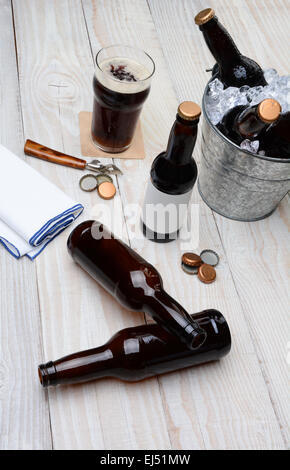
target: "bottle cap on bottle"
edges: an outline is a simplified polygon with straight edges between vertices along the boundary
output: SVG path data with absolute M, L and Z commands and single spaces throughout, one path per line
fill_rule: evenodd
M 187 120 L 194 120 L 198 119 L 201 114 L 201 109 L 198 104 L 195 103 L 190 101 L 184 101 L 179 105 L 178 110 L 178 114 L 182 119 Z
M 199 26 L 206 23 L 210 20 L 215 16 L 215 12 L 212 8 L 208 8 L 199 12 L 195 17 L 195 23 Z
M 281 106 L 278 101 L 277 101 L 273 99 L 264 99 L 258 106 L 258 114 L 261 120 L 266 123 L 271 123 L 277 120 L 281 112 Z

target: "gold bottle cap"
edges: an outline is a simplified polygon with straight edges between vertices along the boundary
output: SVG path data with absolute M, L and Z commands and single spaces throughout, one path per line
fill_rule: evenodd
M 207 284 L 211 283 L 215 280 L 216 276 L 216 271 L 214 267 L 208 264 L 203 264 L 199 267 L 198 272 L 198 277 L 200 281 Z
M 195 103 L 190 101 L 184 101 L 179 105 L 178 110 L 178 115 L 185 120 L 196 120 L 201 114 L 201 109 L 198 104 Z
M 182 255 L 182 263 L 183 263 L 188 266 L 194 267 L 198 267 L 202 264 L 202 260 L 200 256 L 194 253 L 188 252 L 187 252 Z
M 208 8 L 199 12 L 195 17 L 195 23 L 199 26 L 206 23 L 210 20 L 215 16 L 215 12 L 212 8 Z
M 111 182 L 106 181 L 99 184 L 98 188 L 98 192 L 101 198 L 106 199 L 106 200 L 111 199 L 115 196 L 116 192 L 116 189 L 113 183 Z
M 264 99 L 258 106 L 258 114 L 261 120 L 266 123 L 271 123 L 277 120 L 281 112 L 281 106 L 278 101 L 277 101 L 273 99 Z

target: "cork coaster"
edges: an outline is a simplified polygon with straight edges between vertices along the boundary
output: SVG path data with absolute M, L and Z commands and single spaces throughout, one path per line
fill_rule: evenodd
M 91 126 L 92 112 L 82 111 L 79 114 L 80 138 L 81 146 L 81 151 L 83 156 L 96 157 L 100 158 L 102 157 L 106 158 L 129 159 L 145 159 L 145 153 L 143 137 L 142 131 L 141 124 L 140 120 L 138 121 L 132 143 L 130 147 L 126 151 L 119 153 L 110 153 L 104 152 L 96 147 L 93 143 L 91 137 Z

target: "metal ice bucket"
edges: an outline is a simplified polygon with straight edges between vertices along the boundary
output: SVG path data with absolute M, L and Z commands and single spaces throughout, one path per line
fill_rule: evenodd
M 205 98 L 208 88 L 208 84 L 204 93 L 202 105 L 203 111 L 202 139 L 201 150 L 201 163 L 199 167 L 198 189 L 203 200 L 211 209 L 223 216 L 240 221 L 254 221 L 265 218 L 271 214 L 290 189 L 290 159 L 271 158 L 253 154 L 241 148 L 222 135 L 210 121 L 206 111 Z

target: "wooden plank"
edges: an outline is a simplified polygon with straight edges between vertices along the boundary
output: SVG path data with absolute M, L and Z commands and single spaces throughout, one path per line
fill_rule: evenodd
M 200 204 L 200 229 L 201 237 L 199 248 L 211 247 L 220 253 L 222 258 L 218 271 L 217 282 L 209 286 L 201 285 L 197 280 L 183 274 L 179 268 L 182 246 L 180 242 L 157 246 L 129 232 L 131 244 L 158 268 L 164 278 L 165 287 L 191 311 L 214 306 L 224 312 L 229 322 L 233 335 L 233 349 L 230 356 L 220 363 L 160 377 L 159 382 L 172 448 L 284 448 L 281 432 L 275 415 L 238 294 L 235 289 L 232 277 L 212 213 L 205 205 Z M 147 157 L 144 162 L 119 162 L 127 176 L 119 181 L 124 208 L 131 202 L 142 203 L 144 191 L 152 159 L 165 147 L 178 103 L 169 79 L 169 72 L 179 74 L 180 61 L 178 55 L 183 55 L 183 45 L 174 56 L 167 53 L 166 65 L 149 9 L 145 1 L 98 1 L 82 0 L 92 47 L 94 55 L 101 46 L 122 42 L 144 48 L 156 61 L 156 74 L 153 81 L 151 93 L 142 116 Z M 158 11 L 159 17 L 153 16 L 161 35 L 166 34 L 166 39 L 161 41 L 166 52 L 172 49 L 178 33 L 184 43 L 186 31 L 178 22 L 184 18 L 183 8 L 179 2 L 150 2 L 152 12 Z M 167 15 L 175 16 L 174 27 L 166 22 Z M 194 94 L 190 93 L 190 98 L 200 101 L 200 95 L 196 89 Z M 193 202 L 200 202 L 196 190 L 193 196 Z M 174 86 L 177 90 L 177 82 L 173 79 Z M 164 32 L 164 23 L 169 29 Z M 192 75 L 185 78 L 192 81 Z M 178 95 L 180 100 L 187 97 Z M 199 77 L 199 68 L 195 73 Z M 167 40 L 169 45 L 164 47 Z
M 25 0 L 14 4 L 20 75 L 20 81 L 25 137 L 74 155 L 80 154 L 78 115 L 80 110 L 90 110 L 92 106 L 92 79 L 94 68 L 81 3 L 77 1 L 48 2 L 44 0 Z M 50 404 L 53 441 L 55 449 L 146 448 L 169 448 L 170 444 L 157 380 L 153 379 L 142 385 L 126 385 L 113 380 L 102 381 L 82 386 L 57 388 L 48 392 Z M 68 255 L 66 248 L 67 230 L 47 248 L 36 261 L 38 278 L 43 330 L 45 359 L 50 360 L 71 352 L 89 348 L 103 343 L 115 332 L 123 327 L 143 322 L 143 315 L 125 311 L 91 279 L 75 265 Z M 79 190 L 78 181 L 81 175 L 78 171 L 30 159 L 30 163 L 78 201 L 82 202 L 86 208 L 83 218 L 89 218 L 98 211 L 100 201 L 95 193 L 90 195 Z
M 289 261 L 289 200 L 285 198 L 275 213 L 268 219 L 253 223 L 242 223 L 229 220 L 214 213 L 214 216 L 234 283 L 233 290 L 237 291 L 241 306 L 241 314 L 246 320 L 263 377 L 268 389 L 269 397 L 278 420 L 285 444 L 289 446 L 289 416 L 287 354 L 287 342 L 289 338 L 288 318 L 289 312 Z M 173 1 L 162 0 L 157 2 L 149 0 L 149 4 L 164 52 L 169 72 L 180 100 L 189 99 L 200 101 L 208 75 L 203 71 L 214 63 L 198 29 L 194 24 L 194 16 L 199 10 L 208 6 L 208 2 L 191 0 Z M 287 13 L 287 1 L 258 2 L 237 0 L 220 2 L 216 0 L 210 3 L 223 23 L 232 33 L 237 44 L 243 52 L 259 62 L 265 68 L 275 67 L 281 75 L 289 73 L 289 49 L 285 48 L 289 33 L 289 12 Z M 252 378 L 252 372 L 249 367 L 239 394 L 244 392 Z M 274 436 L 279 440 L 280 432 Z M 257 392 L 255 401 L 260 398 Z M 265 437 L 266 428 L 262 433 Z
M 0 280 L 1 284 L 0 301 L 0 449 L 51 449 L 51 438 L 49 424 L 49 413 L 47 396 L 40 392 L 34 364 L 42 359 L 42 347 L 39 304 L 37 290 L 36 267 L 29 259 L 15 260 L 1 245 L 0 250 Z M 0 43 L 6 47 L 0 47 L 0 87 L 1 91 L 0 112 L 0 143 L 19 155 L 22 155 L 23 141 L 23 134 L 21 116 L 21 107 L 17 71 L 11 2 L 7 0 L 0 0 Z

